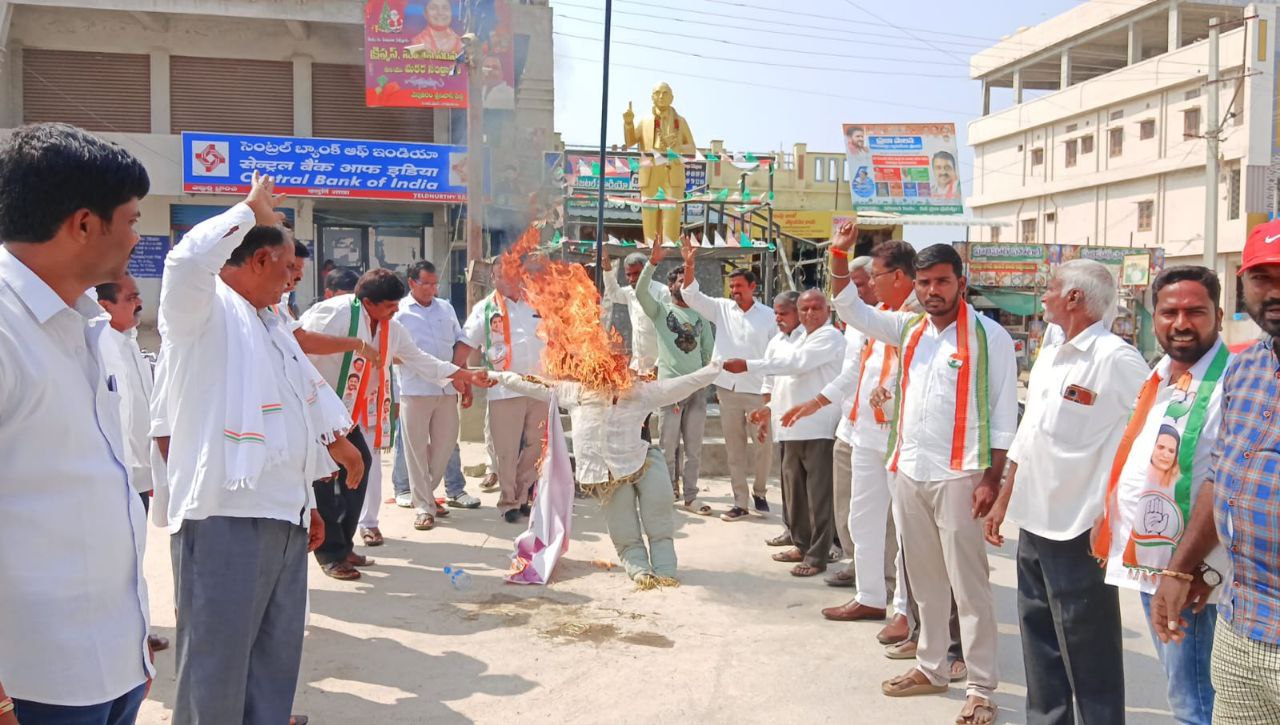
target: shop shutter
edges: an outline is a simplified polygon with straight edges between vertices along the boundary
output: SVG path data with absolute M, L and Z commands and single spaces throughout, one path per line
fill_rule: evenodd
M 363 66 L 315 63 L 312 67 L 313 89 L 313 134 L 318 137 L 420 142 L 431 142 L 434 138 L 434 110 L 427 108 L 370 108 L 365 105 L 365 74 Z
M 172 132 L 193 131 L 290 136 L 294 135 L 293 112 L 293 67 L 292 62 L 172 56 L 170 69 L 171 117 Z
M 24 123 L 65 122 L 93 131 L 127 133 L 150 133 L 150 63 L 148 55 L 49 50 L 25 47 L 22 52 L 23 102 Z

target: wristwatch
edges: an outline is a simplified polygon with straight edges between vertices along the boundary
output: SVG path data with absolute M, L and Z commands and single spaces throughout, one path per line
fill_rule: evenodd
M 1215 588 L 1221 584 L 1223 580 L 1221 573 L 1207 564 L 1202 562 L 1197 568 L 1197 572 L 1205 583 L 1212 588 Z

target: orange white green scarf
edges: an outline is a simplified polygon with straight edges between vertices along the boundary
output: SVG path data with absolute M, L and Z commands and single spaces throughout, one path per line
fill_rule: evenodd
M 978 315 L 968 303 L 962 303 L 955 323 L 957 351 L 946 362 L 958 371 L 955 395 L 954 425 L 949 460 L 950 467 L 957 471 L 983 470 L 991 466 L 988 357 L 987 335 Z M 911 319 L 903 331 L 902 353 L 889 442 L 889 470 L 896 473 L 901 448 L 903 402 L 910 379 L 910 368 L 926 325 L 931 324 L 926 314 L 922 313 Z M 976 423 L 976 435 L 971 435 L 970 422 Z
M 366 357 L 350 351 L 345 354 L 337 382 L 340 387 L 338 391 L 354 423 L 373 433 L 372 448 L 380 450 L 390 448 L 393 442 L 391 418 L 392 404 L 392 387 L 390 383 L 390 373 L 391 361 L 388 355 L 389 321 L 378 323 L 370 322 L 371 332 L 384 364 L 375 370 Z M 360 324 L 361 306 L 359 299 L 353 296 L 351 304 L 351 322 L 348 337 L 358 337 Z
M 849 420 L 852 424 L 857 422 L 862 390 L 862 381 L 865 375 L 868 361 L 873 353 L 876 341 L 868 337 L 862 346 L 859 356 L 859 367 L 857 377 L 855 381 L 855 393 L 852 408 L 849 415 Z M 893 364 L 897 358 L 898 348 L 883 344 L 883 354 L 877 387 L 885 387 L 890 377 L 893 373 Z M 889 422 L 882 407 L 873 407 L 874 419 L 878 425 L 886 426 Z M 887 311 L 888 307 L 883 303 L 879 303 L 876 309 Z
M 1174 467 L 1166 474 L 1161 473 L 1154 458 L 1137 505 L 1129 538 L 1123 550 L 1123 565 L 1138 575 L 1154 573 L 1165 570 L 1190 518 L 1195 456 L 1215 388 L 1225 371 L 1231 355 L 1222 340 L 1175 383 L 1176 390 L 1160 414 L 1160 430 L 1156 440 L 1167 437 L 1176 448 Z M 1152 413 L 1161 386 L 1167 383 L 1156 369 L 1143 386 L 1114 458 L 1110 471 L 1103 525 L 1093 547 L 1093 555 L 1104 562 L 1110 556 L 1113 540 L 1113 526 L 1117 519 L 1119 481 L 1135 441 Z M 1154 451 L 1139 454 L 1153 455 Z

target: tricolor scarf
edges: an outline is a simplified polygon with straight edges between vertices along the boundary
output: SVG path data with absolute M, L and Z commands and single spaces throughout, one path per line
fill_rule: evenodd
M 1227 347 L 1219 340 L 1213 349 L 1180 377 L 1170 400 L 1160 413 L 1160 430 L 1155 441 L 1158 447 L 1164 437 L 1169 439 L 1165 446 L 1177 447 L 1170 476 L 1161 474 L 1153 450 L 1146 480 L 1136 508 L 1131 532 L 1123 550 L 1123 564 L 1136 576 L 1150 575 L 1166 569 L 1190 518 L 1191 494 L 1194 478 L 1194 460 L 1214 390 L 1224 373 L 1230 357 Z M 1093 547 L 1094 556 L 1105 563 L 1110 554 L 1119 503 L 1117 491 L 1122 473 L 1136 439 L 1143 429 L 1153 409 L 1161 386 L 1166 382 L 1160 375 L 1158 365 L 1143 386 L 1114 458 L 1110 471 L 1103 525 Z
M 393 442 L 391 421 L 392 393 L 390 382 L 391 361 L 388 355 L 389 321 L 374 323 L 370 320 L 370 330 L 383 362 L 382 366 L 374 370 L 368 359 L 352 351 L 345 354 L 337 383 L 341 386 L 343 402 L 353 422 L 373 433 L 372 447 L 381 450 L 390 448 Z M 359 335 L 362 308 L 359 299 L 353 296 L 351 303 L 351 320 L 348 336 L 355 338 Z
M 483 357 L 486 368 L 490 370 L 510 370 L 512 359 L 512 347 L 509 315 L 505 297 L 495 291 L 486 299 L 484 312 L 485 346 Z M 498 345 L 494 345 L 493 338 L 495 323 L 501 332 L 502 342 Z M 495 365 L 501 359 L 501 368 Z
M 296 340 L 283 326 L 277 313 L 267 310 L 261 314 L 246 300 L 221 280 L 216 279 L 216 294 L 224 310 L 227 351 L 225 386 L 224 451 L 227 489 L 253 488 L 264 469 L 280 463 L 287 454 L 287 437 L 282 416 L 284 405 L 275 384 L 275 375 L 269 371 L 278 365 L 270 353 L 271 345 L 277 347 L 286 361 L 291 357 L 298 362 L 303 389 L 294 391 L 305 403 L 304 417 L 309 448 L 306 480 L 315 480 L 332 472 L 332 462 L 314 443 L 328 444 L 348 432 L 350 424 L 336 397 L 328 393 L 328 386 L 298 346 Z
M 955 395 L 954 427 L 949 458 L 950 467 L 957 471 L 974 471 L 987 469 L 991 464 L 987 335 L 978 315 L 968 303 L 961 303 L 956 321 L 957 352 L 950 356 L 948 365 L 958 371 Z M 888 450 L 889 471 L 897 472 L 902 436 L 903 399 L 910 381 L 910 368 L 926 325 L 931 324 L 924 312 L 909 320 L 903 331 L 902 352 Z M 976 436 L 969 434 L 970 421 L 976 419 Z M 944 411 L 933 411 L 941 415 Z
M 862 388 L 862 381 L 865 375 L 868 360 L 873 353 L 875 342 L 872 338 L 868 337 L 862 347 L 859 357 L 859 367 L 855 385 L 855 394 L 852 408 L 849 415 L 849 420 L 852 424 L 857 422 Z M 893 365 L 898 353 L 898 348 L 884 344 L 882 363 L 877 387 L 884 387 L 893 373 Z M 873 407 L 874 420 L 878 425 L 885 426 L 889 422 L 882 407 Z M 887 311 L 888 307 L 883 303 L 879 303 L 875 309 Z

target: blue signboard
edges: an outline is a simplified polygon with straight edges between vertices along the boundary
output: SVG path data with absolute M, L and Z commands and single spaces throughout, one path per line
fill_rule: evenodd
M 136 278 L 153 278 L 158 279 L 162 277 L 165 259 L 169 250 L 170 242 L 169 237 L 165 236 L 144 235 L 141 236 L 130 257 L 128 268 L 129 274 Z
M 254 170 L 274 176 L 277 191 L 297 196 L 372 199 L 395 199 L 440 202 L 464 202 L 466 197 L 467 147 L 421 143 L 184 132 L 182 136 L 183 160 L 183 189 L 189 193 L 247 194 Z

